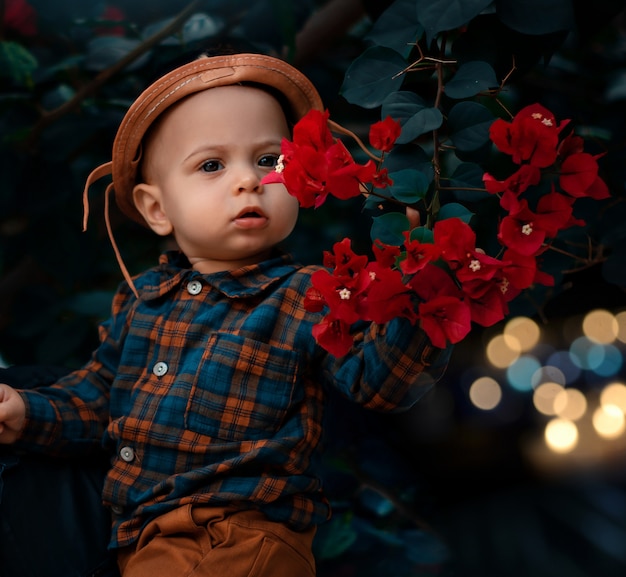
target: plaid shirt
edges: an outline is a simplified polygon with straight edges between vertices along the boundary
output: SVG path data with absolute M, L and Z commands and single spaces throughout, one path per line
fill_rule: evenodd
M 113 510 L 112 548 L 132 544 L 147 520 L 188 502 L 261 508 L 269 517 L 301 530 L 329 518 L 329 508 L 311 464 L 320 443 L 322 418 L 327 384 L 366 407 L 387 411 L 409 408 L 442 373 L 445 361 L 429 366 L 438 353 L 420 331 L 401 318 L 382 326 L 363 323 L 353 352 L 338 360 L 317 346 L 310 331 L 324 313 L 309 314 L 303 307 L 303 296 L 317 267 L 300 267 L 286 255 L 237 270 L 204 275 L 190 269 L 186 259 L 176 253 L 166 253 L 157 266 L 134 279 L 141 298 L 137 299 L 124 283 L 114 298 L 112 317 L 100 327 L 101 343 L 88 364 L 51 386 L 22 392 L 27 408 L 27 423 L 20 442 L 22 447 L 66 454 L 89 450 L 102 441 L 112 455 L 112 466 L 104 484 L 103 501 Z

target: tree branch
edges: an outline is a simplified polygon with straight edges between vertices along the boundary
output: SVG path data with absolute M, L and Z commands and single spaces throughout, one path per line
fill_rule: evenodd
M 37 124 L 33 127 L 27 144 L 30 149 L 37 142 L 41 134 L 47 127 L 75 109 L 87 98 L 93 94 L 111 78 L 161 41 L 172 34 L 183 25 L 199 4 L 199 0 L 194 0 L 174 18 L 172 22 L 143 42 L 116 63 L 102 71 L 89 82 L 76 92 L 75 96 L 52 111 L 44 112 Z

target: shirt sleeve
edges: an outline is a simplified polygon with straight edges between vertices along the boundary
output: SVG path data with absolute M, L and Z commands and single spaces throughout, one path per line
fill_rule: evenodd
M 356 326 L 355 343 L 351 352 L 344 357 L 338 358 L 328 355 L 323 366 L 326 376 L 342 394 L 367 408 L 388 412 L 406 410 L 416 403 L 441 377 L 447 366 L 452 348 L 440 349 L 433 346 L 424 332 L 404 318 L 397 318 L 381 326 L 373 323 Z
M 19 391 L 26 404 L 26 421 L 22 434 L 15 444 L 16 448 L 52 454 L 86 454 L 101 445 L 103 434 L 109 422 L 109 410 L 110 388 L 116 374 L 120 356 L 121 343 L 126 332 L 128 311 L 134 297 L 130 291 L 122 289 L 116 293 L 113 303 L 113 312 L 111 318 L 99 326 L 100 344 L 87 364 L 49 386 Z

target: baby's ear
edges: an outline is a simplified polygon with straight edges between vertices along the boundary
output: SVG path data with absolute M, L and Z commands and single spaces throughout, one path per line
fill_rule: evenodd
M 140 183 L 135 186 L 133 190 L 133 197 L 136 208 L 142 215 L 152 230 L 159 235 L 164 236 L 171 234 L 173 230 L 173 227 L 163 208 L 161 191 L 158 186 L 144 183 Z

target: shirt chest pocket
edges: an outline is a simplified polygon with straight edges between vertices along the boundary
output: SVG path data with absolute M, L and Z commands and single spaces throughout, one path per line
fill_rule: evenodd
M 187 428 L 195 432 L 225 441 L 236 441 L 269 438 L 280 428 L 293 401 L 295 385 L 299 366 L 297 353 L 236 335 L 216 334 L 211 336 L 197 373 L 186 408 L 185 419 Z

